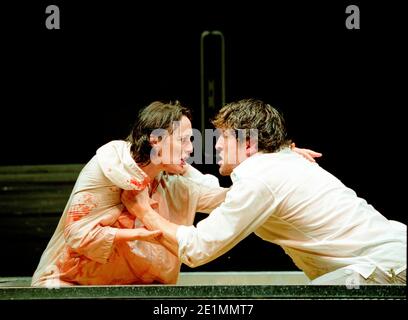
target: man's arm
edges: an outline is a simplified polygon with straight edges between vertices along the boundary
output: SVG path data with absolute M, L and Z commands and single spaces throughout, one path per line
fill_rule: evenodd
M 151 231 L 144 228 L 133 228 L 131 229 L 118 229 L 116 232 L 115 238 L 115 242 L 129 241 L 138 240 L 146 241 L 150 242 L 157 243 L 157 241 L 160 237 L 162 233 L 160 230 L 155 230 Z
M 243 239 L 262 225 L 265 221 L 274 211 L 277 204 L 269 188 L 260 181 L 253 179 L 242 179 L 235 183 L 228 193 L 224 203 L 213 211 L 209 216 L 198 223 L 197 227 L 178 225 L 171 223 L 149 208 L 149 201 L 146 193 L 141 193 L 135 197 L 131 194 L 124 192 L 121 199 L 130 212 L 139 217 L 149 230 L 160 229 L 163 233 L 163 238 L 160 242 L 168 249 L 179 257 L 181 261 L 191 267 L 195 267 L 207 263 L 228 251 Z

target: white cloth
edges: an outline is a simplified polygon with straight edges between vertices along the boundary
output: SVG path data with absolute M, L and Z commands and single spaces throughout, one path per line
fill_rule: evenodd
M 220 187 L 218 178 L 210 174 L 204 174 L 202 173 L 198 170 L 190 165 L 188 165 L 186 171 L 183 175 L 184 178 L 185 177 L 203 186 L 210 188 L 216 188 Z
M 360 274 L 347 266 L 325 274 L 317 278 L 310 282 L 311 285 L 345 285 L 349 288 L 358 288 L 359 285 L 370 285 L 389 284 L 406 285 L 406 270 L 403 271 L 397 274 L 393 274 L 391 277 L 387 274 L 378 269 L 377 269 L 367 278 L 365 278 Z
M 398 273 L 406 268 L 406 225 L 398 222 L 389 221 L 364 200 L 358 197 L 354 191 L 348 188 L 339 180 L 316 164 L 308 161 L 287 148 L 279 152 L 266 154 L 259 153 L 247 159 L 234 169 L 231 176 L 233 183 L 224 203 L 212 212 L 209 217 L 199 222 L 196 226 L 180 226 L 177 231 L 177 238 L 179 246 L 179 256 L 182 262 L 192 267 L 206 263 L 225 253 L 240 241 L 253 232 L 263 239 L 281 246 L 299 268 L 311 279 L 346 266 L 367 278 L 376 267 L 392 276 L 392 272 Z

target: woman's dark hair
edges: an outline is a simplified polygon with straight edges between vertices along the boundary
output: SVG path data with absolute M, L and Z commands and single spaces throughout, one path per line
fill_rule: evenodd
M 167 130 L 171 134 L 173 130 L 173 123 L 181 120 L 182 116 L 186 116 L 191 122 L 191 113 L 189 109 L 183 106 L 177 101 L 173 103 L 172 102 L 166 103 L 155 101 L 150 104 L 141 110 L 131 132 L 126 140 L 131 143 L 130 151 L 135 162 L 142 165 L 146 165 L 150 163 L 150 155 L 152 147 L 150 141 L 150 136 L 153 131 L 159 129 Z
M 290 144 L 290 140 L 286 140 L 286 131 L 283 117 L 277 110 L 270 105 L 259 100 L 251 99 L 246 99 L 230 103 L 222 107 L 212 122 L 216 128 L 223 129 L 231 129 L 235 130 L 244 129 L 258 129 L 258 150 L 266 152 L 274 152 Z M 246 139 L 249 135 L 249 130 L 246 130 Z

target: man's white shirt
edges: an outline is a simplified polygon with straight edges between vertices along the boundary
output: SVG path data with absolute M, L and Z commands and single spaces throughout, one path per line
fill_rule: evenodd
M 177 231 L 177 238 L 179 246 L 179 257 L 182 262 L 192 267 L 206 263 L 225 253 L 251 233 L 254 232 L 263 239 L 281 246 L 299 268 L 311 279 L 315 278 L 342 267 L 348 266 L 366 278 L 377 268 L 389 274 L 398 273 L 406 268 L 406 225 L 387 219 L 338 179 L 320 167 L 286 148 L 279 152 L 266 154 L 258 153 L 244 161 L 232 171 L 231 177 L 233 184 L 226 196 L 225 202 L 217 208 L 205 219 L 199 222 L 196 226 L 180 226 Z

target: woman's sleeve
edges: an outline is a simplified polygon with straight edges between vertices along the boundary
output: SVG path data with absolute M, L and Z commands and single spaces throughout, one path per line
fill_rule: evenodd
M 98 164 L 104 175 L 107 178 L 116 186 L 124 190 L 142 190 L 149 184 L 150 180 L 146 174 L 137 165 L 132 158 L 128 149 L 123 146 L 123 141 L 113 141 L 99 148 L 96 153 L 96 157 Z
M 197 189 L 199 193 L 197 204 L 196 212 L 210 213 L 216 208 L 220 206 L 225 200 L 226 195 L 230 188 L 214 187 L 210 187 L 203 185 L 197 185 Z
M 74 196 L 67 210 L 66 223 L 64 230 L 64 237 L 67 244 L 72 251 L 85 256 L 91 260 L 101 263 L 106 263 L 111 255 L 116 234 L 118 229 L 111 226 L 117 219 L 124 206 L 119 205 L 103 211 L 97 207 L 97 202 L 92 194 L 85 192 L 80 192 Z
M 100 263 L 106 263 L 111 255 L 114 245 L 115 237 L 118 229 L 113 226 L 118 219 L 124 207 L 120 202 L 120 196 L 112 196 L 111 192 L 118 193 L 120 189 L 131 190 L 143 190 L 149 182 L 149 178 L 137 165 L 131 157 L 128 146 L 124 141 L 111 141 L 97 150 L 96 155 L 91 164 L 84 169 L 78 181 L 80 188 L 71 198 L 66 209 L 66 218 L 64 232 L 65 241 L 73 252 Z

